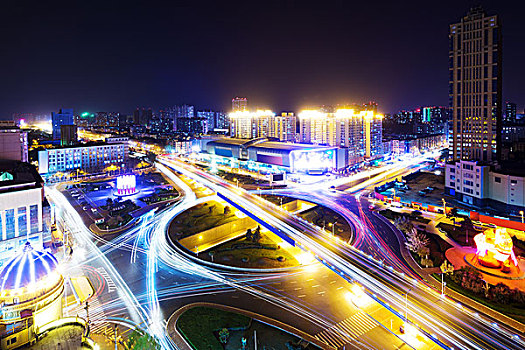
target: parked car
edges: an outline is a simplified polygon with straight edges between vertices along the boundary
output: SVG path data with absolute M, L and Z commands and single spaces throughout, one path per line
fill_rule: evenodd
M 93 213 L 97 212 L 97 209 L 95 208 L 91 208 L 91 210 Z

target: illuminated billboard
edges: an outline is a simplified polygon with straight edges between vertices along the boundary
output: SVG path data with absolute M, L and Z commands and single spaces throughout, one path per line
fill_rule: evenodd
M 293 151 L 290 153 L 292 165 L 292 172 L 303 172 L 308 173 L 314 171 L 321 171 L 325 172 L 335 168 L 335 152 L 332 148 L 328 150 L 315 150 Z

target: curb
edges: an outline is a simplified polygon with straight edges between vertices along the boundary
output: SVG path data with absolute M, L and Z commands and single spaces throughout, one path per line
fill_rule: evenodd
M 181 314 L 187 310 L 196 307 L 209 307 L 236 313 L 241 314 L 284 331 L 293 335 L 301 338 L 323 349 L 330 350 L 336 350 L 336 348 L 330 346 L 318 340 L 309 334 L 295 328 L 279 321 L 253 312 L 230 306 L 204 302 L 198 302 L 185 305 L 174 312 L 168 319 L 166 325 L 166 330 L 170 338 L 179 346 L 183 349 L 194 350 L 187 342 L 183 335 L 176 329 L 176 323 Z

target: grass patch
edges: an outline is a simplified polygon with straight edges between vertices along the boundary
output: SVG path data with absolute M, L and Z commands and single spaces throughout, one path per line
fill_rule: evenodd
M 484 295 L 477 294 L 457 284 L 447 275 L 445 275 L 444 280 L 446 283 L 446 288 L 449 288 L 457 292 L 490 308 L 516 320 L 523 323 L 525 322 L 525 309 L 523 304 L 514 303 L 505 305 L 497 304 L 490 301 L 486 299 Z M 441 274 L 432 274 L 431 276 L 439 282 L 441 283 Z
M 385 210 L 380 210 L 379 213 L 380 214 L 388 219 L 393 220 L 394 220 L 399 217 L 406 217 L 410 219 L 411 221 L 415 221 L 427 225 L 430 221 L 430 220 L 423 217 L 417 216 L 413 216 L 409 214 L 405 213 L 401 213 L 395 212 L 389 209 L 383 209 Z
M 474 236 L 480 232 L 478 231 L 468 230 L 468 244 L 466 241 L 466 235 L 465 230 L 458 226 L 442 222 L 435 226 L 440 229 L 446 233 L 450 238 L 459 243 L 463 245 L 472 245 L 474 241 Z
M 248 240 L 244 237 L 229 241 L 213 248 L 212 252 L 205 252 L 198 255 L 202 258 L 211 261 L 210 253 L 213 253 L 213 261 L 219 263 L 230 266 L 250 268 L 279 268 L 296 266 L 300 264 L 289 252 L 278 245 L 266 235 L 262 232 L 261 239 L 256 243 Z
M 179 331 L 188 341 L 194 349 L 200 350 L 204 349 L 219 350 L 223 350 L 223 346 L 216 337 L 214 332 L 223 328 L 234 329 L 245 329 L 250 326 L 251 318 L 246 316 L 213 308 L 205 307 L 196 307 L 187 310 L 178 318 L 176 326 Z
M 225 206 L 218 202 L 210 201 L 191 208 L 176 216 L 170 225 L 169 231 L 170 235 L 174 236 L 178 240 L 192 235 L 196 233 L 205 231 L 210 229 L 238 219 L 233 213 L 234 209 L 226 209 L 226 216 L 225 213 Z

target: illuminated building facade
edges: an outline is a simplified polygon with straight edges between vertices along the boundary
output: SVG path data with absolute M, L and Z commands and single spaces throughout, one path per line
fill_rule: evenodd
M 477 160 L 491 162 L 499 159 L 501 150 L 502 96 L 502 44 L 501 25 L 497 16 L 488 16 L 480 7 L 471 9 L 461 22 L 450 25 L 449 42 L 449 103 L 452 110 L 452 129 L 453 133 L 452 144 L 452 154 L 454 160 Z
M 299 114 L 300 132 L 299 141 L 307 143 L 320 144 L 344 148 L 347 149 L 350 158 L 357 158 L 361 157 L 374 158 L 382 155 L 382 116 L 376 113 L 372 110 L 366 111 L 362 111 L 351 109 L 339 109 L 332 113 L 324 112 L 316 110 L 307 110 L 303 111 Z
M 322 146 L 309 144 L 289 143 L 271 141 L 266 138 L 259 138 L 250 140 L 230 138 L 197 139 L 193 147 L 200 150 L 199 156 L 212 163 L 240 165 L 253 171 L 321 173 L 345 168 L 347 164 L 345 151 L 336 147 Z
M 74 125 L 74 118 L 73 109 L 60 109 L 58 113 L 52 111 L 52 135 L 54 140 L 61 140 L 61 125 Z
M 277 138 L 281 141 L 286 142 L 296 142 L 296 137 L 297 119 L 293 113 L 289 112 L 284 112 L 279 116 L 274 117 L 274 133 L 269 136 Z
M 523 171 L 520 173 L 506 173 L 501 170 L 497 170 L 486 163 L 475 161 L 466 161 L 463 160 L 446 164 L 445 170 L 445 193 L 452 196 L 465 203 L 482 207 L 487 206 L 504 210 L 513 210 L 518 212 L 525 209 L 525 175 Z
M 33 343 L 46 325 L 61 318 L 62 314 L 64 286 L 64 279 L 57 269 L 59 264 L 51 253 L 35 250 L 28 242 L 20 254 L 9 261 L 0 272 L 0 305 L 2 305 L 0 316 L 0 349 L 13 349 L 29 343 Z
M 236 97 L 232 99 L 232 110 L 233 112 L 237 112 L 239 111 L 243 112 L 247 110 L 248 101 L 247 98 L 243 97 Z
M 39 172 L 42 174 L 52 174 L 58 172 L 64 172 L 73 171 L 77 169 L 101 169 L 113 164 L 121 166 L 129 160 L 129 147 L 126 141 L 121 143 L 104 143 L 82 146 L 48 149 L 38 152 L 39 166 Z
M 33 165 L 15 161 L 9 161 L 1 160 L 0 165 L 0 261 L 8 259 L 12 257 L 15 251 L 19 249 L 25 242 L 29 240 L 36 246 L 43 246 L 43 243 L 50 240 L 49 232 L 46 232 L 46 227 L 44 217 L 44 213 L 49 213 L 49 206 L 44 204 L 44 194 L 43 181 Z

